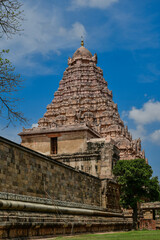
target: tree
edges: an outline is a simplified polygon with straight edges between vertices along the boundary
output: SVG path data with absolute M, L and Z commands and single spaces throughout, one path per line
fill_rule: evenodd
M 0 117 L 6 117 L 7 119 L 7 123 L 6 127 L 8 127 L 10 123 L 14 123 L 16 121 L 23 123 L 23 124 L 27 122 L 26 117 L 25 119 L 22 112 L 16 110 L 17 108 L 16 104 L 19 99 L 15 98 L 14 95 L 15 92 L 18 91 L 21 86 L 22 81 L 21 76 L 15 73 L 15 69 L 7 58 L 4 58 L 4 54 L 8 53 L 10 51 L 8 50 L 1 50 L 0 53 Z M 21 25 L 20 23 L 23 18 L 22 17 L 22 12 L 20 9 L 22 5 L 18 0 L 0 0 L 0 38 L 2 38 L 4 34 L 8 37 L 10 37 L 23 29 L 21 29 Z
M 141 200 L 154 201 L 160 200 L 160 195 L 158 178 L 156 177 L 152 177 L 153 172 L 150 165 L 146 164 L 145 160 L 143 159 L 136 159 L 134 160 L 119 160 L 115 166 L 113 170 L 113 172 L 117 178 L 119 185 L 120 183 L 121 189 L 121 196 L 120 200 L 121 204 L 124 208 L 132 208 L 133 210 L 133 228 L 136 229 L 137 225 L 137 203 L 143 201 Z
M 24 114 L 16 110 L 17 107 L 16 104 L 19 99 L 14 97 L 14 92 L 17 92 L 21 86 L 22 79 L 21 79 L 20 75 L 14 73 L 15 68 L 14 68 L 9 60 L 4 58 L 3 55 L 4 53 L 8 53 L 8 49 L 7 51 L 3 50 L 4 51 L 0 52 L 0 114 L 1 118 L 2 116 L 7 118 L 7 126 L 5 127 L 8 127 L 10 123 L 13 123 L 18 120 L 20 122 L 25 124 L 27 120 L 26 119 L 23 115 Z
M 16 33 L 21 31 L 21 23 L 20 25 L 22 18 L 23 20 L 21 8 L 22 4 L 17 0 L 0 0 L 0 36 L 1 38 L 4 34 L 8 36 L 6 37 L 10 37 Z

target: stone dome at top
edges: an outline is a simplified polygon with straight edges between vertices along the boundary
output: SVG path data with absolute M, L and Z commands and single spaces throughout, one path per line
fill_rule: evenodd
M 81 47 L 77 49 L 75 53 L 74 53 L 72 58 L 83 57 L 90 57 L 91 59 L 92 55 L 91 52 L 83 46 L 81 46 Z

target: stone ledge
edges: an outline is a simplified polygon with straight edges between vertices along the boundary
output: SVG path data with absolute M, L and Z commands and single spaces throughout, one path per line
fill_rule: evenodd
M 141 203 L 141 204 L 140 208 L 143 209 L 160 209 L 160 202 L 156 201 L 157 202 L 151 202 Z
M 52 213 L 56 213 L 57 215 L 58 211 L 60 214 L 82 215 L 87 216 L 92 216 L 111 217 L 118 217 L 122 218 L 123 216 L 123 214 L 122 213 L 118 213 L 110 212 L 102 210 L 96 210 L 77 208 L 69 207 L 65 207 L 53 205 L 49 205 L 37 203 L 24 202 L 20 201 L 4 200 L 0 200 L 0 210 L 12 210 L 28 212 L 35 212 Z
M 88 126 L 89 125 L 84 124 L 81 124 L 77 125 L 68 125 L 66 129 L 66 126 L 61 126 L 54 128 L 43 128 L 43 127 L 41 128 L 39 127 L 31 129 L 23 129 L 25 130 L 17 135 L 21 136 L 28 135 L 41 134 L 48 133 L 52 133 L 57 132 L 55 133 L 62 132 L 79 131 L 86 131 L 86 130 L 93 133 L 96 137 L 100 138 L 101 136 L 100 134 L 93 129 Z
M 0 229 L 3 228 L 9 228 L 14 226 L 14 228 L 17 227 L 32 227 L 41 228 L 42 226 L 46 227 L 44 226 L 50 226 L 54 227 L 58 226 L 63 227 L 68 227 L 73 225 L 72 223 L 68 223 L 68 224 L 63 222 L 55 223 L 50 222 L 46 223 L 42 222 L 38 222 L 32 223 L 27 222 L 23 223 L 15 223 L 17 224 L 13 223 L 0 223 Z M 103 226 L 107 225 L 111 226 L 109 225 L 120 225 L 124 224 L 126 225 L 131 223 L 128 223 L 128 222 L 124 220 L 125 221 L 117 222 L 113 222 L 115 221 L 111 222 L 107 223 L 108 222 L 100 223 L 90 223 L 78 222 L 74 222 L 74 226 L 87 226 L 85 227 L 94 226 L 100 226 L 104 225 Z
M 0 192 L 0 199 L 7 200 L 19 201 L 33 203 L 41 204 L 52 205 L 68 207 L 81 208 L 85 209 L 102 210 L 106 210 L 100 207 L 91 205 L 75 203 L 76 202 L 69 202 L 57 200 L 47 199 L 49 198 L 43 198 L 35 197 L 24 195 L 10 193 Z

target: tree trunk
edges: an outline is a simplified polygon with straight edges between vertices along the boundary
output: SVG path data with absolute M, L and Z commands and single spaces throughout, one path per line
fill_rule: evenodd
M 136 204 L 133 209 L 133 229 L 137 230 L 137 204 Z

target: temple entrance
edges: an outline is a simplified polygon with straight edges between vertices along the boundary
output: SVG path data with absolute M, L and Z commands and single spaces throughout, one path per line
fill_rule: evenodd
M 57 137 L 53 137 L 55 138 L 51 138 L 51 154 L 57 154 Z

